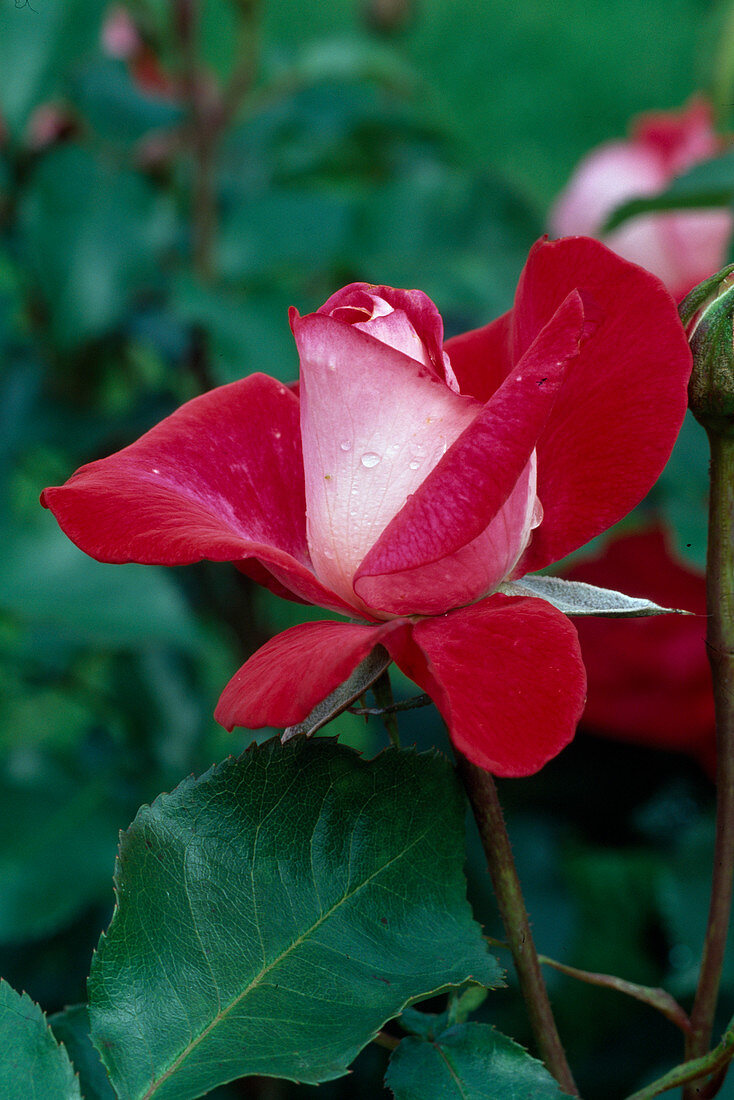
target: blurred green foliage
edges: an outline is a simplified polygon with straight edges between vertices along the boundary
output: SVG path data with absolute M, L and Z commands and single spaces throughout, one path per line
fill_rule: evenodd
M 635 111 L 676 106 L 713 80 L 711 46 L 724 6 L 700 0 L 618 0 L 601 8 L 583 1 L 425 0 L 381 5 L 364 0 L 206 0 L 193 55 L 172 0 L 130 0 L 142 40 L 130 58 L 112 57 L 101 33 L 108 12 L 99 0 L 0 0 L 0 484 L 4 493 L 0 601 L 0 969 L 16 988 L 27 989 L 50 1013 L 83 999 L 91 949 L 110 916 L 116 836 L 143 802 L 249 743 L 251 733 L 225 734 L 210 717 L 219 691 L 244 658 L 272 633 L 318 612 L 278 601 L 227 567 L 204 564 L 181 571 L 99 565 L 75 550 L 36 503 L 43 486 L 64 480 L 79 464 L 126 445 L 181 402 L 209 387 L 260 369 L 289 381 L 298 371 L 285 313 L 289 304 L 308 311 L 350 279 L 420 287 L 436 299 L 450 334 L 484 323 L 509 306 L 527 248 L 543 230 L 546 208 L 580 155 L 599 141 L 622 134 Z M 690 995 L 705 917 L 712 790 L 691 764 L 656 753 L 582 739 L 539 776 L 502 787 L 540 949 L 582 968 L 613 970 L 634 981 L 667 982 L 684 999 Z M 549 979 L 581 1089 L 602 1100 L 636 1087 L 679 1056 L 679 1037 L 648 1009 L 554 974 Z M 651 502 L 676 530 L 681 549 L 700 564 L 705 546 L 706 455 L 700 430 L 689 425 Z M 363 1053 L 352 1079 L 320 1087 L 321 1097 L 380 1096 L 384 1051 Z M 528 1043 L 527 1025 L 513 989 L 491 996 L 479 1016 Z M 500 934 L 475 838 L 468 855 L 472 898 L 481 921 Z M 370 754 L 384 743 L 380 729 L 347 713 L 330 730 Z M 405 714 L 405 742 L 446 743 L 433 710 Z M 216 1094 L 277 1099 L 312 1090 L 253 1080 Z M 66 1015 L 53 1021 L 59 1035 L 84 1046 L 84 1022 Z M 207 113 L 221 88 L 232 90 L 225 120 Z M 734 971 L 726 974 L 723 1012 L 734 1002 Z

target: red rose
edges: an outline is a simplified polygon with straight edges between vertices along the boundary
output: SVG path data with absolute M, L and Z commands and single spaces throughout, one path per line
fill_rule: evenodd
M 42 495 L 68 535 L 87 552 L 102 561 L 183 564 L 205 558 L 231 561 L 278 593 L 335 610 L 363 621 L 305 623 L 274 638 L 248 661 L 225 689 L 216 712 L 224 726 L 288 726 L 303 720 L 379 644 L 437 702 L 456 746 L 474 762 L 501 775 L 531 774 L 570 741 L 583 706 L 586 682 L 574 627 L 545 599 L 498 594 L 500 582 L 554 562 L 615 522 L 642 498 L 666 462 L 685 411 L 690 354 L 673 302 L 658 280 L 590 239 L 537 243 L 521 276 L 514 309 L 486 327 L 442 344 L 442 318 L 422 293 L 356 284 L 335 294 L 317 313 L 291 319 L 301 359 L 300 396 L 267 375 L 254 375 L 196 398 L 120 453 L 81 468 L 65 485 Z

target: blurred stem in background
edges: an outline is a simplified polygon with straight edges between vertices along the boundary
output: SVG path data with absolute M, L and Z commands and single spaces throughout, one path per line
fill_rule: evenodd
M 194 270 L 205 283 L 214 278 L 218 217 L 216 185 L 216 160 L 219 143 L 254 82 L 257 65 L 257 24 L 259 9 L 258 0 L 233 0 L 238 16 L 237 52 L 235 64 L 226 87 L 220 92 L 200 64 L 199 56 L 201 17 L 201 0 L 174 0 L 173 17 L 180 55 L 182 95 L 187 108 L 190 146 L 192 157 L 191 208 L 192 256 Z

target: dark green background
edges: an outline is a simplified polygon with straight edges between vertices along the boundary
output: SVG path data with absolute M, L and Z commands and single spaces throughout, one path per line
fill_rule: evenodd
M 177 97 L 146 94 L 98 45 L 104 5 L 95 0 L 0 1 L 0 332 L 0 480 L 4 495 L 0 584 L 0 971 L 50 1012 L 83 1000 L 91 953 L 112 909 L 111 879 L 117 836 L 142 803 L 249 743 L 249 733 L 225 734 L 210 717 L 219 692 L 246 655 L 273 633 L 316 612 L 274 600 L 224 564 L 171 571 L 97 565 L 72 548 L 37 502 L 42 487 L 64 480 L 78 465 L 128 443 L 186 398 L 256 369 L 291 379 L 298 369 L 285 314 L 289 303 L 307 311 L 354 278 L 422 288 L 435 297 L 450 334 L 483 323 L 509 306 L 527 248 L 545 227 L 548 206 L 586 149 L 623 133 L 635 111 L 679 107 L 694 91 L 716 89 L 722 126 L 733 102 L 729 59 L 718 44 L 730 5 L 691 0 L 527 0 L 417 0 L 402 25 L 375 27 L 366 14 L 377 6 L 346 0 L 262 0 L 252 87 L 220 145 L 215 180 L 218 214 L 212 278 L 204 279 L 191 262 L 191 155 L 186 143 L 152 167 L 141 167 L 141 149 L 183 118 Z M 540 949 L 576 965 L 670 988 L 690 998 L 705 915 L 713 795 L 709 781 L 687 760 L 583 737 L 536 778 L 501 785 Z M 584 1094 L 602 1100 L 622 1096 L 679 1058 L 682 1045 L 671 1027 L 639 1004 L 550 975 L 559 1021 Z M 700 431 L 690 425 L 656 498 L 698 564 L 703 556 L 706 458 Z M 207 0 L 201 52 L 214 80 L 226 81 L 235 60 L 235 0 Z M 165 69 L 175 74 L 181 62 L 167 0 L 131 3 Z M 351 1079 L 320 1087 L 322 1097 L 377 1096 L 386 1054 L 368 1048 Z M 514 991 L 492 994 L 478 1016 L 526 1043 L 530 1038 Z M 469 883 L 479 919 L 499 931 L 477 844 L 470 835 Z M 52 101 L 69 121 L 64 138 L 39 150 L 30 139 L 36 109 Z M 385 742 L 381 729 L 346 714 L 334 725 L 344 739 L 372 754 Z M 405 742 L 446 744 L 434 711 L 417 711 L 403 722 Z M 311 1089 L 251 1080 L 217 1094 L 284 1100 Z M 723 1015 L 734 1001 L 734 968 L 726 974 Z

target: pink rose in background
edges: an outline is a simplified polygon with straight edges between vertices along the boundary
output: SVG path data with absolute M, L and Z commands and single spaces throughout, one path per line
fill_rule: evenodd
M 107 12 L 101 29 L 101 45 L 104 52 L 110 57 L 127 62 L 134 80 L 144 92 L 154 95 L 174 96 L 177 92 L 176 82 L 164 71 L 157 56 L 143 38 L 128 9 L 121 5 L 112 5 Z
M 552 209 L 549 218 L 552 232 L 559 235 L 580 234 L 599 237 L 603 226 L 614 209 L 629 199 L 657 194 L 666 190 L 673 178 L 697 163 L 722 153 L 724 145 L 713 129 L 711 108 L 703 98 L 696 98 L 683 111 L 652 113 L 641 116 L 634 125 L 629 140 L 606 142 L 583 159 Z M 637 216 L 602 238 L 616 253 L 658 275 L 678 301 L 702 280 L 719 270 L 725 263 L 734 220 L 728 209 L 703 210 Z
M 185 564 L 205 558 L 230 562 L 280 595 L 335 610 L 357 622 L 309 621 L 268 641 L 233 677 L 215 711 L 223 725 L 287 727 L 301 721 L 379 645 L 439 706 L 455 746 L 473 762 L 500 775 L 529 775 L 570 741 L 585 701 L 585 676 L 574 625 L 545 599 L 498 593 L 501 583 L 559 559 L 623 517 L 646 493 L 666 462 L 685 412 L 690 353 L 673 301 L 657 279 L 589 239 L 537 243 L 520 278 L 514 309 L 487 326 L 443 343 L 443 324 L 435 306 L 422 292 L 356 283 L 338 292 L 315 313 L 290 318 L 300 357 L 299 392 L 261 373 L 195 398 L 120 453 L 82 467 L 64 486 L 45 490 L 42 499 L 74 542 L 100 561 Z
M 674 558 L 662 527 L 655 528 L 615 538 L 598 556 L 580 563 L 566 574 L 568 578 L 650 599 L 662 606 L 684 608 L 695 613 L 689 616 L 658 616 L 623 621 L 598 618 L 581 618 L 576 622 L 588 677 L 588 696 L 582 727 L 612 738 L 651 747 L 690 753 L 713 775 L 715 759 L 715 721 L 711 674 L 705 643 L 706 625 L 706 589 L 704 576 Z
M 143 44 L 138 31 L 127 9 L 119 5 L 115 5 L 108 10 L 103 23 L 101 35 L 101 41 L 104 50 L 109 56 L 124 60 L 132 58 L 141 48 Z

